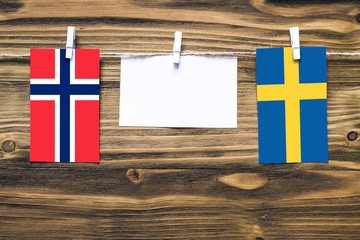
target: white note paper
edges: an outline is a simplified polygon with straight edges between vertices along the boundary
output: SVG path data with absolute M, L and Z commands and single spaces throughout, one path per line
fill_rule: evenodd
M 173 56 L 148 56 L 146 57 L 121 57 L 121 64 L 120 107 L 119 126 L 166 127 L 191 128 L 237 128 L 237 57 L 181 56 L 180 64 L 173 64 Z

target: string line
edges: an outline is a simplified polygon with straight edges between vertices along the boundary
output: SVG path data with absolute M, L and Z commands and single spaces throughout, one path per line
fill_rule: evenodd
M 142 56 L 166 56 L 174 54 L 171 52 L 152 52 L 142 53 L 120 52 L 104 52 L 99 54 L 101 55 L 99 56 L 106 57 L 121 57 Z M 190 55 L 197 56 L 227 56 L 256 55 L 256 51 L 239 51 L 237 52 L 182 52 L 181 55 L 184 56 Z M 360 52 L 327 52 L 326 55 L 329 56 L 360 56 Z M 0 57 L 28 57 L 31 55 L 29 54 L 0 54 Z

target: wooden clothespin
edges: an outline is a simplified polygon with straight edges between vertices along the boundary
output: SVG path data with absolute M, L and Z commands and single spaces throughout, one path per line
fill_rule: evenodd
M 293 49 L 293 56 L 294 60 L 299 60 L 300 58 L 300 46 L 299 31 L 299 27 L 291 27 L 290 30 L 291 45 Z
M 173 49 L 173 61 L 175 64 L 179 64 L 180 62 L 181 49 L 182 37 L 182 32 L 175 32 L 174 46 Z
M 73 55 L 73 51 L 75 48 L 75 27 L 71 26 L 68 26 L 67 36 L 66 51 L 66 57 L 67 59 L 71 59 Z

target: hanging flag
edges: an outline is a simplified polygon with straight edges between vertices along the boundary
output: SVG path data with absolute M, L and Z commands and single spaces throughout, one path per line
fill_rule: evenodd
M 99 62 L 99 49 L 75 49 L 73 58 L 71 60 L 65 58 L 66 49 L 30 49 L 30 162 L 99 162 Z
M 327 117 L 326 112 L 327 104 L 326 47 L 301 47 L 301 60 L 293 60 L 292 48 L 279 48 L 257 49 L 256 54 L 257 91 L 258 111 L 259 153 L 259 164 L 280 163 L 321 162 L 328 162 Z

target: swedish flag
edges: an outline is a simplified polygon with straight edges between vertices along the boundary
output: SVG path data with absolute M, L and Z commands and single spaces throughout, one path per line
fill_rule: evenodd
M 326 47 L 301 47 L 301 60 L 293 60 L 292 48 L 279 48 L 257 49 L 256 54 L 257 91 L 258 111 L 259 153 L 259 164 L 280 163 L 321 162 L 328 162 L 327 116 L 326 114 L 327 102 L 326 51 Z

